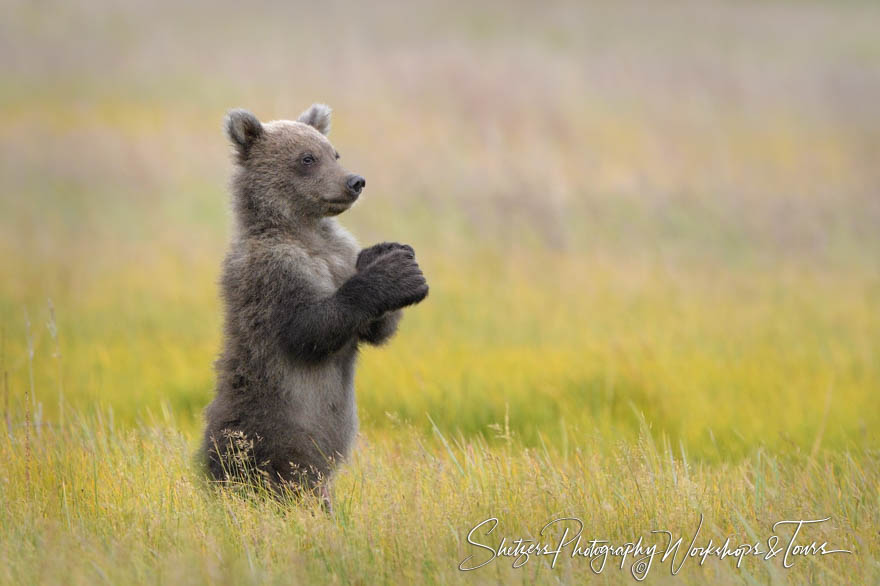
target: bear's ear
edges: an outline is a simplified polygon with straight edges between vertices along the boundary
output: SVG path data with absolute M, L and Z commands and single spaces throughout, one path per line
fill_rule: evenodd
M 328 135 L 330 128 L 330 123 L 331 111 L 330 107 L 324 104 L 315 103 L 300 115 L 297 121 L 311 126 L 315 128 L 324 135 Z
M 230 140 L 237 149 L 240 155 L 246 156 L 248 151 L 255 141 L 263 135 L 264 131 L 262 124 L 255 115 L 248 111 L 243 109 L 233 109 L 228 112 L 225 119 L 225 130 Z

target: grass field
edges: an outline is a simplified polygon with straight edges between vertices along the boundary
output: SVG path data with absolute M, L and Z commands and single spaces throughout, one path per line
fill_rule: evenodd
M 586 559 L 535 557 L 516 570 L 510 557 L 461 573 L 463 559 L 486 560 L 486 550 L 466 542 L 470 528 L 493 516 L 500 526 L 481 543 L 535 537 L 547 522 L 564 516 L 582 519 L 585 538 L 663 543 L 657 529 L 690 539 L 704 516 L 698 542 L 766 543 L 777 520 L 832 519 L 803 529 L 798 539 L 853 553 L 801 556 L 787 569 L 781 559 L 689 559 L 674 577 L 670 561 L 655 559 L 647 580 L 656 583 L 879 583 L 880 579 L 880 104 L 880 7 L 868 2 L 666 3 L 662 12 L 640 3 L 533 5 L 495 2 L 453 9 L 441 3 L 227 5 L 161 2 L 148 4 L 6 2 L 0 30 L 0 308 L 3 432 L 0 446 L 0 583 L 517 583 L 632 582 L 632 558 L 597 572 Z M 229 153 L 219 126 L 226 108 L 244 105 L 264 119 L 293 117 L 315 100 L 335 107 L 332 139 L 346 166 L 369 180 L 362 202 L 340 219 L 365 244 L 392 239 L 413 244 L 432 289 L 426 302 L 410 310 L 389 347 L 363 350 L 356 377 L 362 434 L 354 456 L 337 475 L 332 518 L 312 502 L 282 503 L 243 491 L 216 492 L 201 479 L 193 462 L 222 328 L 216 281 L 227 238 Z M 792 526 L 776 530 L 786 544 Z

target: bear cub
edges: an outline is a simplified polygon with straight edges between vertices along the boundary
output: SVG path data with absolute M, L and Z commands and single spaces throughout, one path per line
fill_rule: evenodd
M 207 409 L 202 455 L 210 476 L 219 481 L 261 482 L 279 493 L 288 488 L 318 489 L 329 506 L 327 482 L 336 464 L 348 455 L 358 428 L 353 381 L 358 344 L 382 344 L 395 333 L 403 308 L 424 300 L 429 289 L 410 246 L 384 242 L 362 250 L 334 218 L 352 206 L 365 186 L 364 177 L 346 172 L 339 162 L 339 155 L 326 137 L 330 123 L 330 108 L 315 103 L 295 121 L 284 120 L 262 123 L 251 113 L 241 109 L 229 111 L 224 126 L 235 153 L 235 165 L 231 186 L 235 230 L 222 268 L 221 291 L 225 309 L 223 349 L 216 363 L 216 396 Z

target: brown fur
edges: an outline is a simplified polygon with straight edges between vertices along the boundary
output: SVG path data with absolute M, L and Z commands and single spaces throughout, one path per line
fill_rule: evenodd
M 338 154 L 321 131 L 329 130 L 329 107 L 315 104 L 295 121 L 260 122 L 249 112 L 234 109 L 227 117 L 226 131 L 235 149 L 237 163 L 231 186 L 236 227 L 223 268 L 221 287 L 226 313 L 223 351 L 217 362 L 217 397 L 207 409 L 203 454 L 211 475 L 219 481 L 258 474 L 276 488 L 288 485 L 317 486 L 332 473 L 336 463 L 348 455 L 358 427 L 353 383 L 357 346 L 362 342 L 381 344 L 394 334 L 403 307 L 423 300 L 429 290 L 409 246 L 387 242 L 362 250 L 334 218 L 353 204 L 364 184 L 363 178 L 347 173 L 339 163 Z

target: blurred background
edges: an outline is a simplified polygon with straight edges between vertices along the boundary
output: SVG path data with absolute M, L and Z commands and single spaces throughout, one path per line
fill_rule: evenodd
M 432 288 L 427 302 L 409 311 L 397 339 L 384 350 L 364 349 L 357 381 L 361 416 L 366 433 L 389 433 L 407 422 L 430 431 L 427 412 L 441 428 L 493 438 L 505 427 L 529 445 L 575 433 L 620 437 L 637 432 L 640 412 L 654 429 L 703 459 L 737 456 L 756 446 L 876 445 L 880 411 L 880 85 L 880 5 L 872 2 L 495 2 L 454 5 L 440 2 L 339 3 L 68 2 L 5 0 L 0 32 L 0 308 L 5 411 L 19 416 L 28 398 L 39 421 L 49 425 L 71 410 L 98 410 L 124 425 L 164 417 L 196 438 L 202 410 L 214 392 L 212 362 L 220 348 L 221 317 L 216 281 L 230 226 L 226 184 L 232 160 L 220 123 L 227 108 L 247 107 L 263 120 L 294 118 L 313 102 L 327 102 L 335 110 L 330 137 L 348 169 L 366 176 L 369 185 L 358 205 L 340 219 L 364 245 L 391 239 L 413 244 Z

